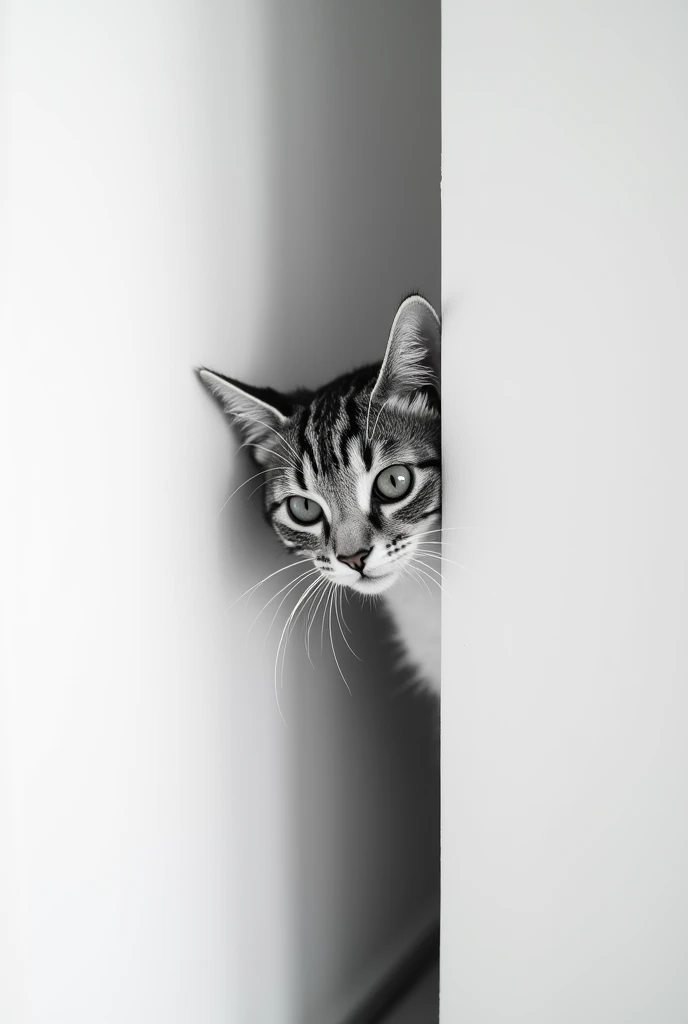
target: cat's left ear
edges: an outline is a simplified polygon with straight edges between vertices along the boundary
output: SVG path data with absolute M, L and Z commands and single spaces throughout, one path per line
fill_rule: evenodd
M 202 367 L 197 371 L 201 380 L 219 400 L 250 452 L 254 460 L 261 465 L 271 465 L 282 444 L 281 438 L 292 406 L 288 397 L 270 388 L 256 388 Z
M 439 318 L 430 303 L 419 295 L 412 295 L 400 305 L 393 322 L 384 359 L 372 395 L 372 401 L 385 401 L 392 397 L 407 397 L 421 389 L 433 386 L 439 393 L 440 377 L 441 328 Z

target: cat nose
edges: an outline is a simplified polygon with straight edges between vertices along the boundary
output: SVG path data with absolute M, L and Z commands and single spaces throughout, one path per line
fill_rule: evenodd
M 362 572 L 365 562 L 365 560 L 370 553 L 371 549 L 362 549 L 354 554 L 348 555 L 338 555 L 337 557 L 339 561 L 341 561 L 357 571 Z

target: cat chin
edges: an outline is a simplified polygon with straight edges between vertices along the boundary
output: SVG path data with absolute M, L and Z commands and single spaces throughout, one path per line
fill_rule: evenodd
M 396 572 L 389 572 L 380 577 L 364 576 L 351 586 L 351 588 L 362 594 L 378 594 L 387 590 L 393 585 L 397 578 Z
M 389 572 L 377 577 L 367 575 L 353 580 L 345 580 L 334 578 L 329 575 L 325 577 L 328 581 L 336 585 L 345 589 L 354 591 L 360 594 L 364 594 L 373 595 L 381 593 L 387 590 L 394 584 L 398 577 L 396 572 Z

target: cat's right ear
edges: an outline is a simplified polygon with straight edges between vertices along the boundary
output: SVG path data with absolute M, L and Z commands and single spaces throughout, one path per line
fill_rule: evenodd
M 237 427 L 243 442 L 249 449 L 254 460 L 263 466 L 272 464 L 281 446 L 281 440 L 291 409 L 289 398 L 270 388 L 256 388 L 202 367 L 197 370 L 199 378 L 219 401 L 232 422 Z
M 435 388 L 439 393 L 441 328 L 439 317 L 428 301 L 419 295 L 411 295 L 402 302 L 393 321 L 385 354 L 370 401 L 386 402 L 392 398 L 407 399 L 422 388 Z

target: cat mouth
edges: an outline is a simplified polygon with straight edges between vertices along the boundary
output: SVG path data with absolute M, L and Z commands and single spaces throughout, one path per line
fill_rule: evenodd
M 355 581 L 351 585 L 354 589 L 362 592 L 381 591 L 387 589 L 391 584 L 395 576 L 394 572 L 388 572 L 377 575 L 363 574 Z
M 334 580 L 332 573 L 323 574 L 330 581 L 342 587 L 362 593 L 372 594 L 384 591 L 392 585 L 397 576 L 397 572 L 389 571 L 374 574 L 365 572 L 358 572 L 355 578 L 342 579 L 339 574 L 334 574 Z

